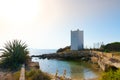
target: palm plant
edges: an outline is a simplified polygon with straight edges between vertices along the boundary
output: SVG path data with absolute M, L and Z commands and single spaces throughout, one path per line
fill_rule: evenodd
M 5 57 L 3 57 L 1 62 L 3 62 L 1 64 L 3 68 L 8 68 L 14 70 L 20 67 L 20 65 L 26 63 L 26 62 L 28 58 L 28 54 L 29 52 L 27 48 L 27 45 L 20 40 L 13 40 L 11 43 L 10 41 L 5 44 L 3 55 Z

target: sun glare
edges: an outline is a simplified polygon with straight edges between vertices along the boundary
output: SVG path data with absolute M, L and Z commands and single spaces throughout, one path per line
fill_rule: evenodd
M 19 23 L 23 22 L 27 21 L 25 22 L 33 20 L 35 16 L 36 17 L 38 14 L 38 9 L 39 11 L 38 7 L 39 8 L 38 4 L 38 0 L 33 0 L 35 1 L 31 0 L 3 0 L 1 1 L 0 1 L 2 4 L 0 4 L 0 8 L 1 12 L 0 14 L 3 16 L 4 14 L 4 19 L 5 17 L 7 21 L 8 20 L 14 23 L 15 22 L 19 22 Z M 4 2 L 6 4 L 3 4 Z

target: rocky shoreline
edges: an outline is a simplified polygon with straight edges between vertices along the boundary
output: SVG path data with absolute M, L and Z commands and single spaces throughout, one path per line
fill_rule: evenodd
M 79 51 L 77 52 L 69 52 L 55 53 L 46 54 L 38 55 L 33 55 L 30 57 L 39 57 L 41 59 L 46 59 L 44 58 L 51 59 L 70 59 L 74 60 L 75 59 L 79 59 L 85 61 L 89 61 L 90 60 L 92 55 L 88 52 L 82 51 L 83 52 Z

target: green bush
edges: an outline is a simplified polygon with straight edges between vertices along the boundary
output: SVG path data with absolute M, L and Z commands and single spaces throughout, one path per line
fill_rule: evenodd
M 28 53 L 29 53 L 27 47 L 28 46 L 24 43 L 22 43 L 21 39 L 20 41 L 18 40 L 13 40 L 11 43 L 10 41 L 5 44 L 4 51 L 2 56 L 3 56 L 5 57 L 2 57 L 1 62 L 1 64 L 0 64 L 2 68 L 13 70 L 14 70 L 18 69 L 21 65 L 22 64 L 26 63 L 27 59 L 29 58 Z
M 115 71 L 113 70 L 109 70 L 108 72 L 104 72 L 102 76 L 101 80 L 120 80 L 120 69 L 119 69 Z

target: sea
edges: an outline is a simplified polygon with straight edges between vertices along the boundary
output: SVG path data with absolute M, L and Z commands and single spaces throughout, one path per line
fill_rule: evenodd
M 58 75 L 61 76 L 63 75 L 65 69 L 66 71 L 66 77 L 72 78 L 74 80 L 88 80 L 96 78 L 100 76 L 101 75 L 101 71 L 99 71 L 96 64 L 91 64 L 91 63 L 78 60 L 65 60 L 49 59 L 50 60 L 46 59 L 39 59 L 38 57 L 34 57 L 33 59 L 32 57 L 32 61 L 37 62 L 39 62 L 40 68 L 43 72 L 45 72 L 55 75 L 58 70 Z M 55 53 L 56 51 L 56 49 L 29 49 L 30 53 L 30 55 L 39 55 L 44 54 Z

